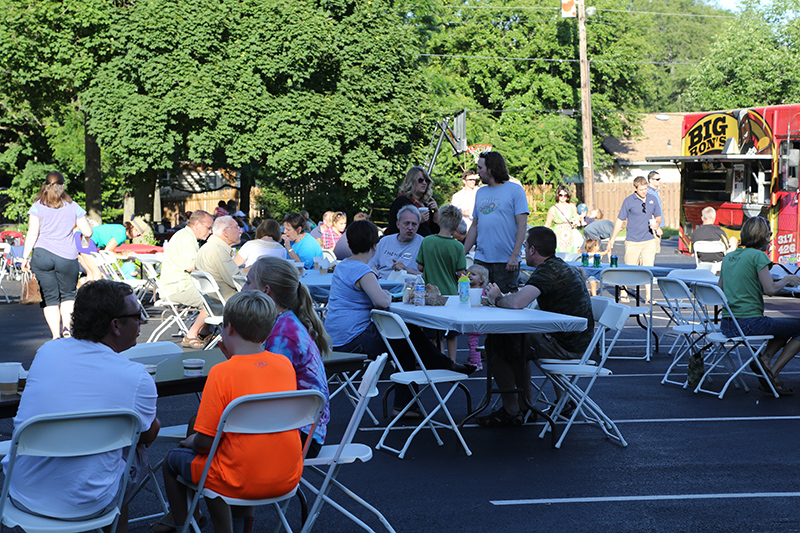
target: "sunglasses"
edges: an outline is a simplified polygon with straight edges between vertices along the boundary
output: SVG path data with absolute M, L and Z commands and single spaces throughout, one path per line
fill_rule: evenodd
M 646 203 L 644 202 L 642 202 L 642 213 L 646 213 Z
M 564 193 L 560 193 L 556 196 L 561 197 L 568 197 L 568 195 Z
M 418 177 L 417 180 L 418 183 L 423 183 L 425 182 L 430 183 L 430 180 L 424 177 Z

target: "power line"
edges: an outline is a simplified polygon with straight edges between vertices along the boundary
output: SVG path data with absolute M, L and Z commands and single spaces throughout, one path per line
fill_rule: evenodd
M 521 61 L 538 62 L 554 62 L 558 63 L 569 62 L 579 62 L 579 59 L 530 58 L 494 56 L 475 56 L 444 54 L 419 54 L 423 57 L 449 58 L 458 59 L 473 59 L 496 60 Z M 625 64 L 644 64 L 665 66 L 678 65 L 695 66 L 701 63 L 675 62 L 641 61 L 623 61 L 596 59 L 589 59 L 590 63 Z
M 735 19 L 736 15 L 711 15 L 701 14 L 679 13 L 645 12 L 645 11 L 608 9 L 597 9 L 597 12 L 606 11 L 611 12 L 646 15 L 669 16 L 687 17 L 708 18 L 716 18 Z M 494 10 L 502 11 L 511 10 L 541 10 L 560 11 L 560 8 L 556 7 L 522 6 L 487 6 L 445 5 L 441 8 L 452 9 Z

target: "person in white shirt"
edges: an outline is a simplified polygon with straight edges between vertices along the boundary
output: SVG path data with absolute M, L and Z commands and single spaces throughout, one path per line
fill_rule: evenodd
M 263 256 L 276 256 L 284 259 L 288 259 L 288 254 L 281 242 L 281 225 L 276 221 L 272 219 L 268 219 L 261 223 L 256 230 L 255 239 L 244 243 L 238 251 L 234 259 L 236 263 L 246 271 L 254 264 L 257 259 Z
M 477 190 L 476 184 L 479 177 L 477 171 L 473 170 L 465 170 L 462 175 L 463 188 L 454 194 L 450 203 L 461 209 L 464 221 L 468 231 L 472 224 L 473 216 L 473 211 Z
M 416 260 L 418 251 L 423 239 L 417 232 L 421 218 L 419 211 L 414 205 L 409 204 L 398 210 L 397 227 L 400 233 L 384 236 L 378 243 L 375 254 L 368 265 L 378 272 L 381 278 L 386 279 L 394 271 L 406 270 L 410 274 L 420 274 Z

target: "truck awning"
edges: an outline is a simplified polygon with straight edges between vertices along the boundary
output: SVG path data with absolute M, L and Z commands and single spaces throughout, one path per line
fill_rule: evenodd
M 761 155 L 731 154 L 714 154 L 710 155 L 684 156 L 654 156 L 644 158 L 648 162 L 671 162 L 676 164 L 680 163 L 697 162 L 726 162 L 749 161 L 772 161 L 772 155 L 765 154 Z

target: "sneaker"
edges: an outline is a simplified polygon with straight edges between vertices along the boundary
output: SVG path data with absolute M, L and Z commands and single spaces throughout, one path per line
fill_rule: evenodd
M 69 329 L 65 327 L 62 330 L 61 334 L 61 338 L 69 338 L 71 337 L 71 333 Z
M 477 361 L 473 360 L 470 360 L 468 364 L 475 367 L 477 372 L 483 369 L 483 365 L 481 360 L 479 358 Z

